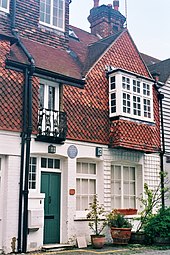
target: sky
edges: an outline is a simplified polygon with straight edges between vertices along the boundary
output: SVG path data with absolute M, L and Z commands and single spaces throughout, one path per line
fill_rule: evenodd
M 139 51 L 146 54 L 159 59 L 162 60 L 170 58 L 170 0 L 119 0 L 119 10 L 123 15 L 127 14 L 127 27 Z M 72 2 L 70 5 L 70 24 L 77 27 L 90 32 L 90 25 L 87 19 L 89 15 L 90 11 L 94 4 L 94 0 L 72 0 Z M 99 5 L 106 4 L 104 5 L 113 4 L 113 0 L 100 0 Z M 125 1 L 127 1 L 127 12 L 125 10 Z

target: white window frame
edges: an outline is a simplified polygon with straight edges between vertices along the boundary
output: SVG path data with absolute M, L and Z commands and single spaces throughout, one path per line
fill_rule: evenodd
M 137 208 L 137 200 L 136 202 L 137 194 L 137 167 L 135 165 L 131 165 L 123 164 L 113 163 L 111 166 L 111 170 L 112 172 L 112 167 L 116 166 L 120 167 L 120 179 L 112 179 L 112 176 L 111 179 L 111 202 L 114 198 L 115 197 L 120 197 L 120 207 L 118 208 L 114 205 L 112 209 L 124 209 L 128 207 L 125 206 L 125 202 L 124 200 L 126 195 L 124 195 L 124 182 L 125 182 L 123 177 L 124 175 L 124 167 L 133 168 L 134 168 L 135 174 L 135 179 L 133 180 L 127 180 L 127 182 L 134 182 L 135 185 L 134 192 L 135 190 L 134 195 L 130 196 L 132 195 L 127 196 L 130 200 L 130 197 L 134 197 L 134 204 L 135 204 L 134 208 Z M 120 193 L 118 194 L 112 194 L 112 185 L 115 185 L 116 183 L 120 185 Z M 129 205 L 128 208 L 131 208 L 133 207 Z
M 49 94 L 48 96 L 49 92 L 49 86 L 52 87 L 56 88 L 55 89 L 55 101 L 54 110 L 59 111 L 59 84 L 55 82 L 43 79 L 40 79 L 40 84 L 44 85 L 44 104 L 43 108 L 48 109 L 48 102 Z
M 85 194 L 88 196 L 88 200 L 91 195 L 91 197 L 96 194 L 97 194 L 97 163 L 93 161 L 89 161 L 83 160 L 81 161 L 77 161 L 76 168 L 76 191 L 77 189 L 77 179 L 84 180 L 82 179 L 89 180 L 95 180 L 95 192 L 96 190 L 95 194 Z M 88 168 L 90 164 L 95 164 L 96 168 L 96 173 L 94 174 L 87 173 L 89 174 L 82 173 L 78 173 L 77 170 L 77 166 L 78 162 L 80 164 L 84 164 L 82 163 L 88 164 Z M 77 208 L 76 209 L 76 218 L 86 218 L 87 212 L 88 211 L 82 210 L 77 210 Z M 76 201 L 77 199 L 78 194 L 76 192 Z M 80 195 L 81 196 L 82 196 L 81 192 Z M 89 207 L 85 208 L 88 209 L 88 208 Z M 77 203 L 76 206 L 77 207 Z
M 53 1 L 55 0 L 51 0 L 51 4 L 50 13 L 51 13 L 50 16 L 50 23 L 46 23 L 46 22 L 40 20 L 39 23 L 45 26 L 55 29 L 62 31 L 66 30 L 65 29 L 65 0 L 63 0 L 63 26 L 62 28 L 57 26 L 53 25 Z
M 3 8 L 2 5 L 2 1 L 4 0 L 0 0 L 0 11 L 2 11 L 8 13 L 9 13 L 9 8 L 10 0 L 6 0 L 7 4 L 7 8 Z
M 32 156 L 30 157 L 29 172 L 29 190 L 37 190 L 37 177 L 38 165 L 38 161 L 37 157 Z M 33 157 L 34 158 L 36 159 L 36 163 L 34 165 L 33 161 Z M 32 167 L 35 166 L 35 172 L 32 171 Z M 32 177 L 35 173 L 35 180 L 32 179 Z M 33 183 L 35 183 L 35 188 L 33 188 Z
M 152 122 L 154 121 L 153 110 L 153 92 L 152 90 L 153 82 L 146 79 L 137 77 L 135 74 L 127 73 L 126 73 L 122 71 L 114 71 L 116 72 L 110 74 L 109 77 L 109 116 L 112 117 L 121 116 L 139 120 Z M 144 100 L 149 100 L 151 105 L 146 108 L 150 107 L 150 116 L 145 116 L 144 113 Z M 141 114 L 140 116 L 138 110 L 135 115 L 134 110 L 137 110 L 136 109 L 134 105 L 135 103 L 133 99 L 134 97 L 138 98 L 138 101 L 140 97 L 140 108 Z M 112 80 L 114 76 L 115 78 L 115 87 L 111 85 L 114 83 L 110 81 Z M 129 80 L 131 84 L 127 84 L 127 82 L 122 82 L 124 76 L 126 81 Z M 144 89 L 144 85 L 145 83 L 148 89 Z M 113 94 L 115 94 L 114 98 L 116 98 L 117 99 L 113 100 Z M 134 88 L 134 81 L 136 82 L 136 86 Z M 146 93 L 144 95 L 144 90 L 145 90 Z M 130 101 L 128 98 L 126 97 L 130 97 Z M 139 103 L 135 106 L 139 106 Z M 140 89 L 139 86 L 139 81 L 140 83 Z M 149 88 L 149 94 L 148 92 L 147 94 L 148 90 Z M 124 94 L 124 99 L 123 97 Z

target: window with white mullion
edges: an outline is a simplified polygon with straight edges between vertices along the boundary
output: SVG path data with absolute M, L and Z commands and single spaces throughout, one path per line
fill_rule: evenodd
M 143 105 L 144 117 L 149 118 L 151 118 L 151 100 L 146 98 L 144 98 L 143 101 Z
M 123 92 L 123 100 L 122 98 L 123 102 L 122 106 L 123 104 L 123 113 L 126 113 L 130 114 L 131 112 L 131 95 L 127 93 Z
M 121 116 L 137 119 L 149 121 L 153 121 L 153 102 L 152 87 L 152 83 L 142 78 L 138 78 L 133 74 L 126 74 L 120 71 L 117 71 L 109 77 L 109 109 L 110 117 Z
M 35 157 L 30 157 L 29 173 L 29 189 L 34 190 L 36 189 L 36 181 L 37 177 L 36 179 L 37 173 L 37 158 Z
M 40 0 L 40 22 L 45 25 L 60 29 L 60 30 L 64 30 L 64 19 L 65 5 L 64 7 L 65 1 L 63 0 Z
M 111 168 L 111 208 L 136 208 L 136 184 L 135 167 L 129 166 L 116 165 L 112 165 Z
M 40 108 L 43 108 L 51 110 L 59 110 L 59 85 L 60 84 L 45 80 L 41 80 L 39 91 L 39 102 Z
M 123 166 L 123 188 L 124 206 L 126 208 L 135 208 L 136 206 L 135 196 L 136 192 L 135 185 L 135 167 Z
M 4 11 L 5 12 L 9 12 L 9 0 L 0 0 L 0 10 Z
M 95 163 L 77 162 L 77 169 L 76 188 L 76 210 L 79 211 L 85 211 L 85 209 L 88 209 L 89 205 L 89 203 L 91 203 L 95 194 L 96 194 L 96 165 Z
M 139 96 L 134 95 L 133 98 L 133 114 L 139 116 L 141 116 L 141 97 Z

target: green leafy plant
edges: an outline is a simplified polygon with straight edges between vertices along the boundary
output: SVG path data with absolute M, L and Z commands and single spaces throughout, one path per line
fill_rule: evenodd
M 108 214 L 107 217 L 107 223 L 109 227 L 122 228 L 132 228 L 132 225 L 126 217 L 125 219 L 125 216 L 119 213 L 115 210 L 114 211 Z
M 89 211 L 86 216 L 89 221 L 89 226 L 92 230 L 96 236 L 98 236 L 100 235 L 107 224 L 105 216 L 105 212 L 104 207 L 103 205 L 100 205 L 98 200 L 97 195 L 94 195 L 93 202 L 89 204 Z
M 154 210 L 158 210 L 159 207 L 160 209 L 162 195 L 161 180 L 155 190 L 150 189 L 147 183 L 144 184 L 144 194 L 139 198 L 138 198 L 142 205 L 143 209 L 140 213 L 140 217 L 136 219 L 140 221 L 137 227 L 137 231 L 135 232 L 138 232 L 144 229 L 144 227 L 152 217 L 153 215 Z M 164 175 L 165 180 L 164 184 L 165 186 L 163 190 L 165 197 L 165 199 L 167 199 L 169 195 L 169 189 L 167 186 L 169 182 L 167 177 L 167 173 L 163 173 Z M 160 175 L 162 174 L 161 172 Z
M 160 238 L 170 238 L 170 206 L 169 208 L 161 209 L 159 210 L 157 214 L 153 215 L 144 227 L 144 231 L 147 238 L 145 239 L 149 242 L 147 243 L 153 243 L 155 238 L 159 237 Z

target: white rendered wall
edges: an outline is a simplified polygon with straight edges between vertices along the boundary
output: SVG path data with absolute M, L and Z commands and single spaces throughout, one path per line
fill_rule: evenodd
M 31 145 L 31 156 L 34 156 L 40 159 L 42 157 L 50 157 L 60 159 L 61 163 L 61 230 L 60 228 L 61 243 L 75 243 L 77 236 L 85 236 L 88 242 L 90 237 L 90 233 L 85 216 L 82 218 L 76 211 L 76 194 L 72 195 L 68 194 L 70 189 L 76 189 L 76 167 L 77 161 L 86 161 L 95 162 L 97 166 L 97 190 L 99 201 L 105 205 L 106 211 L 111 211 L 111 187 L 110 182 L 111 168 L 111 164 L 118 163 L 132 164 L 136 166 L 138 170 L 137 174 L 138 182 L 138 193 L 143 192 L 143 184 L 146 180 L 151 186 L 153 179 L 153 175 L 156 175 L 154 185 L 156 185 L 159 171 L 159 156 L 151 154 L 145 156 L 145 162 L 144 159 L 144 154 L 142 153 L 123 150 L 110 149 L 106 146 L 98 144 L 87 143 L 71 141 L 66 141 L 64 145 L 56 145 L 56 154 L 48 154 L 48 143 L 36 142 L 32 136 Z M 19 183 L 20 161 L 20 138 L 18 134 L 9 133 L 0 133 L 0 137 L 5 145 L 0 147 L 0 155 L 3 155 L 5 159 L 5 171 L 3 177 L 3 202 L 2 221 L 0 225 L 2 247 L 5 252 L 11 252 L 11 241 L 13 237 L 17 237 L 18 211 L 18 193 Z M 40 193 L 41 173 L 38 167 L 37 178 L 37 190 L 34 192 L 29 192 L 29 210 L 39 210 L 43 209 L 44 203 L 44 196 Z M 38 230 L 29 232 L 28 239 L 28 250 L 38 250 L 43 244 L 43 226 L 38 228 Z M 77 157 L 71 159 L 68 155 L 68 149 L 70 145 L 75 145 L 78 151 Z M 96 147 L 102 147 L 103 151 L 103 155 L 100 157 L 96 157 Z

